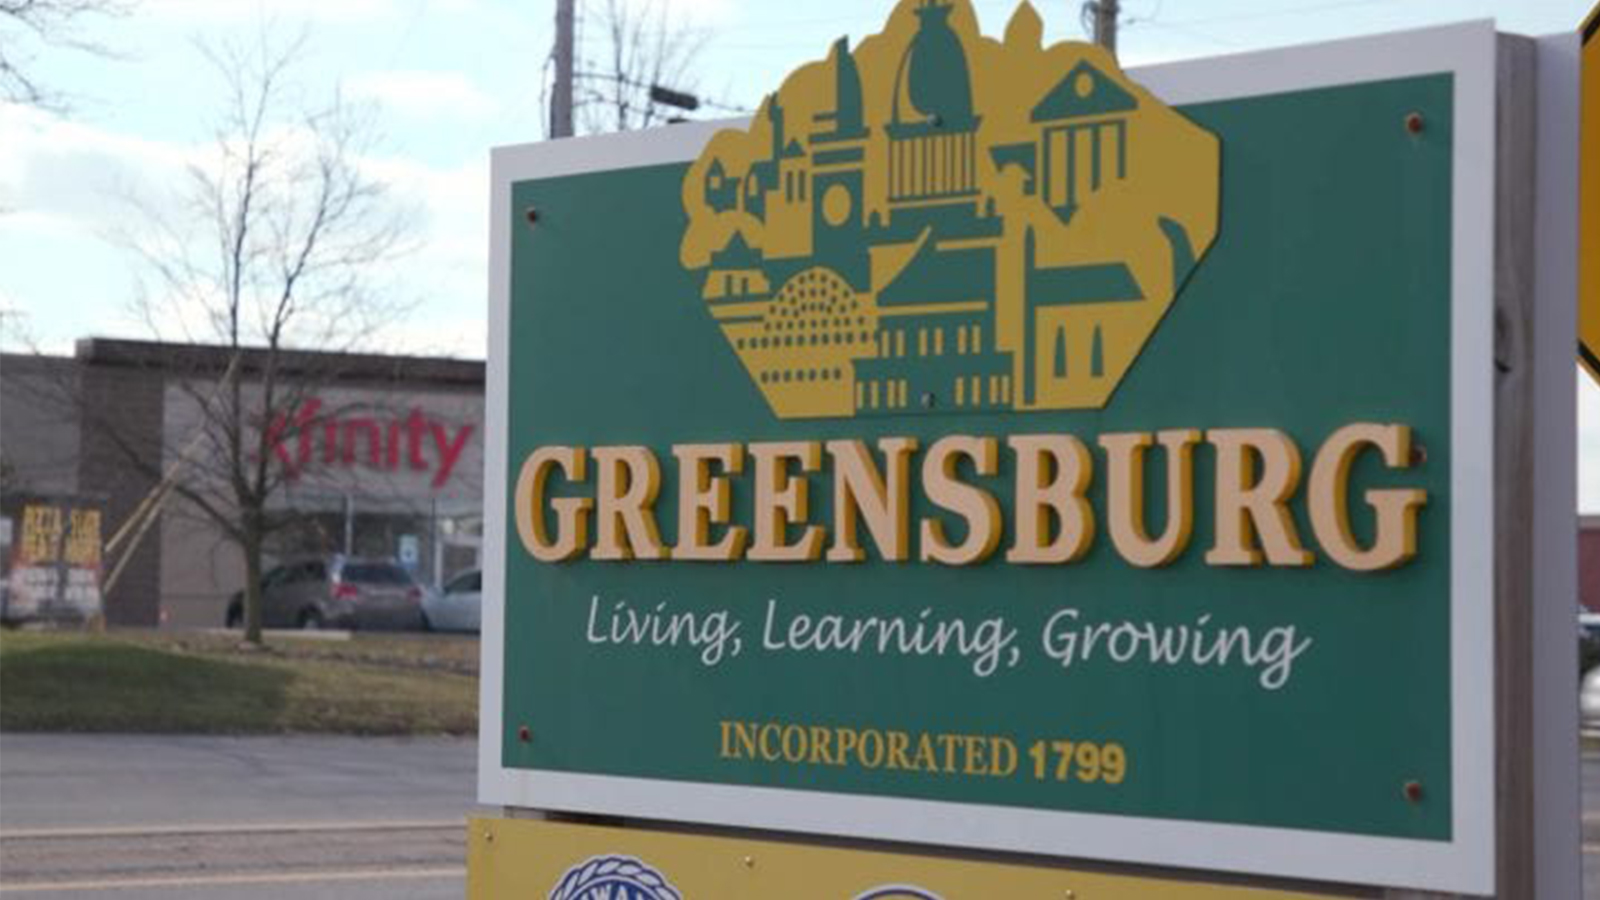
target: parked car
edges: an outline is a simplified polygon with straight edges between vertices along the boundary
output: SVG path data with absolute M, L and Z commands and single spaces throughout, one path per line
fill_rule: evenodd
M 1580 727 L 1587 729 L 1600 728 L 1600 666 L 1590 670 L 1581 680 L 1579 701 L 1580 705 Z
M 481 623 L 481 595 L 482 575 L 481 570 L 469 570 L 448 581 L 440 592 L 429 592 L 423 601 L 424 626 L 430 630 L 479 632 Z
M 1600 614 L 1580 610 L 1579 617 L 1579 647 L 1580 673 L 1586 673 L 1600 664 Z
M 1586 610 L 1581 610 L 1578 616 L 1579 626 L 1581 633 L 1591 638 L 1600 639 L 1600 613 L 1590 612 Z
M 414 629 L 422 626 L 423 589 L 407 570 L 392 561 L 336 556 L 295 561 L 271 569 L 262 577 L 262 618 L 264 627 L 314 629 L 333 627 L 364 629 Z M 232 629 L 243 624 L 243 593 L 236 592 L 226 610 L 226 625 Z

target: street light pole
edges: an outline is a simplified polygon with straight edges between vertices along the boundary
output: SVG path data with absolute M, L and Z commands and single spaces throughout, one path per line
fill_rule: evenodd
M 1107 49 L 1115 57 L 1117 48 L 1117 27 L 1119 12 L 1119 0 L 1090 0 L 1085 6 L 1093 18 L 1093 42 Z
M 574 72 L 575 0 L 556 0 L 556 8 L 554 60 L 555 74 L 551 108 L 550 137 L 557 138 L 573 136 Z

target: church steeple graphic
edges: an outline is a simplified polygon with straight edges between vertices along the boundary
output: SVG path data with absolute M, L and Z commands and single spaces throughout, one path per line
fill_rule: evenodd
M 842 36 L 834 43 L 831 53 L 835 79 L 834 110 L 817 114 L 815 118 L 819 122 L 831 123 L 831 128 L 815 132 L 810 139 L 815 143 L 826 143 L 855 140 L 867 136 L 868 130 L 864 125 L 862 87 L 859 71 L 848 46 L 848 38 Z

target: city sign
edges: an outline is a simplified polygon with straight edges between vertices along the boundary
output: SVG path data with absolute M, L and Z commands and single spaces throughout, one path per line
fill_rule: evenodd
M 902 0 L 876 36 L 837 44 L 789 76 L 749 121 L 502 149 L 494 154 L 486 577 L 480 799 L 488 803 L 1285 876 L 1483 893 L 1493 889 L 1491 360 L 1492 169 L 1479 148 L 1493 145 L 1494 31 L 1485 23 L 1123 72 L 1104 50 L 1080 43 L 1043 44 L 1040 18 L 1026 2 L 989 38 L 966 0 Z

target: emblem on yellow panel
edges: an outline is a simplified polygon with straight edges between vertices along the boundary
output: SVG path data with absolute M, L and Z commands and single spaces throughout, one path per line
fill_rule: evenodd
M 720 131 L 688 170 L 682 191 L 689 222 L 680 247 L 682 265 L 698 275 L 707 309 L 777 416 L 792 418 L 959 411 L 1093 408 L 1103 406 L 1135 360 L 1217 233 L 1219 140 L 1127 79 L 1107 52 L 1082 42 L 1042 46 L 1042 22 L 1026 0 L 1015 9 L 1001 41 L 982 37 L 969 0 L 901 0 L 883 31 L 852 49 L 840 38 L 825 60 L 799 68 L 763 104 L 747 130 Z

